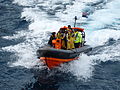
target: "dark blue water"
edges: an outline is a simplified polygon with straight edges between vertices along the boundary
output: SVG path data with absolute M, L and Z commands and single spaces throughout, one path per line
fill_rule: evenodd
M 118 49 L 114 49 L 115 47 L 119 47 L 120 45 L 120 39 L 116 40 L 112 38 L 111 38 L 102 45 L 94 47 L 92 51 L 88 53 L 88 57 L 99 57 L 91 62 L 94 63 L 98 63 L 96 64 L 91 65 L 93 69 L 94 68 L 91 72 L 92 74 L 89 78 L 84 78 L 84 75 L 79 76 L 75 75 L 70 71 L 62 71 L 61 69 L 57 69 L 49 70 L 45 68 L 40 69 L 38 64 L 36 65 L 31 68 L 27 68 L 24 66 L 17 65 L 15 66 L 11 66 L 10 63 L 14 62 L 18 60 L 19 60 L 19 56 L 16 56 L 16 52 L 8 50 L 5 50 L 2 48 L 16 45 L 25 41 L 25 38 L 23 37 L 15 39 L 7 39 L 2 37 L 9 36 L 15 36 L 13 35 L 17 33 L 16 32 L 29 30 L 28 29 L 28 27 L 31 22 L 28 21 L 23 18 L 21 18 L 21 13 L 24 7 L 17 4 L 12 4 L 13 0 L 0 0 L 0 90 L 120 90 L 120 57 Z M 102 3 L 98 3 L 94 4 L 93 2 L 92 7 L 96 6 L 97 10 L 102 9 L 104 8 L 102 6 L 106 3 L 100 4 Z M 110 28 L 117 29 L 120 27 L 116 27 L 116 23 L 114 24 L 105 26 L 104 28 Z M 109 56 L 110 54 L 110 57 L 101 59 L 99 56 L 100 55 L 104 53 L 108 55 Z M 80 67 L 80 71 L 79 73 L 84 72 L 84 68 L 83 71 Z M 114 51 L 111 50 L 115 50 L 118 51 L 113 54 L 114 53 L 110 53 Z M 73 5 L 73 3 L 69 3 L 71 4 L 65 4 L 68 5 Z M 68 68 L 70 64 L 67 64 L 66 64 L 66 66 L 68 65 Z M 77 68 L 73 70 L 75 70 L 79 69 L 79 68 Z M 99 9 L 97 6 L 101 7 Z M 47 12 L 45 9 L 43 11 Z M 94 13 L 93 11 L 90 13 Z M 53 12 L 56 13 L 57 11 Z M 35 56 L 34 56 L 34 57 L 38 58 Z M 65 67 L 61 68 L 64 69 L 64 68 Z M 100 56 L 103 57 L 105 56 Z M 77 78 L 79 77 L 80 79 Z

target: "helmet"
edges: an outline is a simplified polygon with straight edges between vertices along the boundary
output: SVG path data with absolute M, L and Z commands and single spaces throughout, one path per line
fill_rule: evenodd
M 57 33 L 55 32 L 50 33 L 53 35 L 54 35 Z
M 68 28 L 71 28 L 71 25 L 68 25 Z

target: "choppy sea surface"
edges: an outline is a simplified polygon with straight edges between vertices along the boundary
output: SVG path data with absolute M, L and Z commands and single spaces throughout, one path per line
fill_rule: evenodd
M 120 0 L 0 0 L 0 90 L 120 90 L 120 11 Z M 86 35 L 86 43 L 93 47 L 93 50 L 85 54 L 81 54 L 78 60 L 69 63 L 63 64 L 59 67 L 52 70 L 48 70 L 39 59 L 37 59 L 36 53 L 37 49 L 38 49 L 46 44 L 49 38 L 49 33 L 54 31 L 58 31 L 60 27 L 68 25 L 74 25 L 74 16 L 78 16 L 77 26 L 85 29 Z M 86 12 L 89 13 L 88 18 L 82 17 L 82 12 Z

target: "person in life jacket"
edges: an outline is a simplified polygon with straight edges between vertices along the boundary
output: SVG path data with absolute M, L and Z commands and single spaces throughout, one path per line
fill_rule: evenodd
M 57 49 L 61 49 L 61 39 L 54 39 L 56 40 L 52 40 L 53 45 L 54 43 L 54 48 Z
M 74 42 L 75 48 L 79 48 L 82 42 L 82 37 L 81 33 L 78 32 L 77 29 L 74 29 L 75 33 L 75 38 Z
M 74 45 L 74 34 L 73 30 L 69 24 L 68 27 L 67 32 L 68 30 L 67 37 L 67 49 L 74 49 L 75 48 Z
M 72 30 L 71 25 L 68 25 L 67 31 L 68 29 L 69 31 Z
M 56 32 L 52 32 L 52 35 L 51 35 L 49 40 L 48 43 L 51 47 L 54 47 L 53 43 L 51 42 L 56 39 Z
M 86 42 L 85 39 L 85 32 L 84 31 L 80 32 L 82 33 L 82 45 L 83 47 Z
M 57 39 L 61 39 L 61 47 L 62 49 L 66 49 L 66 45 L 65 41 L 66 43 L 65 31 L 66 28 L 62 28 L 58 31 L 57 35 Z

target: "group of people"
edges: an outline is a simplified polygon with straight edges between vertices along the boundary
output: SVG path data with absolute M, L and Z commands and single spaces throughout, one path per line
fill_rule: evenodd
M 85 38 L 85 34 L 83 30 L 83 32 L 79 32 L 78 29 L 74 29 L 70 27 L 72 26 L 68 25 L 68 27 L 63 26 L 65 27 L 61 28 L 60 29 L 58 32 L 59 33 L 53 32 L 49 40 L 48 44 L 53 47 L 57 49 L 64 49 L 68 50 L 81 47 L 84 45 Z

